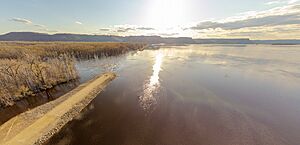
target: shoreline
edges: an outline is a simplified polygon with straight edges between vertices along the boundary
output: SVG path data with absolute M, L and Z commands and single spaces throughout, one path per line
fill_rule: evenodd
M 18 115 L 27 111 L 35 108 L 55 100 L 71 91 L 79 86 L 84 83 L 80 83 L 79 80 L 75 80 L 57 85 L 50 89 L 36 93 L 33 95 L 24 97 L 20 100 L 16 101 L 14 105 L 4 108 L 0 108 L 0 116 L 2 116 L 0 120 L 0 126 L 12 118 Z
M 19 99 L 15 99 L 17 100 L 13 102 L 15 103 L 9 106 L 2 106 L 0 107 L 0 111 L 1 111 L 8 108 L 13 107 L 18 102 L 28 98 L 33 97 L 41 93 L 43 93 L 55 88 L 55 87 L 66 84 L 78 81 L 79 80 L 79 76 L 78 78 L 65 81 L 59 82 L 55 84 L 53 84 L 50 86 L 46 88 L 38 88 L 35 90 L 29 90 L 26 92 L 22 92 L 26 95 L 19 95 L 21 96 L 17 98 Z M 52 96 L 47 96 L 50 97 Z M 0 125 L 2 125 L 1 123 Z
M 99 93 L 107 86 L 109 82 L 113 80 L 117 76 L 113 73 L 106 73 L 97 77 L 83 84 L 66 94 L 59 98 L 55 100 L 18 115 L 12 118 L 4 124 L 0 126 L 0 144 L 16 145 L 21 144 L 25 145 L 42 144 L 50 138 L 56 133 L 60 131 L 61 128 L 79 114 L 97 95 Z

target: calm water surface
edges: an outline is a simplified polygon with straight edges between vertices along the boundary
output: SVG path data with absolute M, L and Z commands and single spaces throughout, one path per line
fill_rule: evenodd
M 58 134 L 53 137 L 48 144 L 95 145 L 217 145 L 280 145 L 284 144 L 299 145 L 300 139 L 300 46 L 243 45 L 190 45 L 186 46 L 164 46 L 156 50 L 146 50 L 121 56 L 98 60 L 83 61 L 76 64 L 83 80 L 89 79 L 101 72 L 109 70 L 118 73 L 118 78 L 111 83 L 104 92 L 99 95 L 82 113 L 80 117 L 71 122 Z

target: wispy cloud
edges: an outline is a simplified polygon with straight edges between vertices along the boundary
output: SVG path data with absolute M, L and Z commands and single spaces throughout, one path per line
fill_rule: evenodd
M 289 0 L 288 3 L 289 4 L 293 4 L 299 2 L 299 0 Z
M 239 38 L 264 39 L 300 39 L 300 4 L 286 4 L 288 5 L 276 7 L 268 10 L 262 11 L 255 11 L 247 12 L 223 19 L 217 20 L 204 21 L 191 25 L 182 29 L 185 31 L 191 33 L 195 37 L 204 37 L 209 38 L 213 37 L 220 38 Z
M 33 23 L 29 20 L 21 18 L 13 18 L 9 20 L 12 21 L 25 24 L 31 24 Z
M 201 22 L 195 26 L 191 27 L 191 29 L 196 30 L 209 29 L 213 29 L 220 28 L 226 30 L 238 29 L 250 27 L 269 26 L 285 25 L 292 24 L 300 24 L 300 5 L 291 5 L 293 6 L 275 8 L 267 11 L 259 12 L 254 13 L 254 15 L 241 17 L 240 19 L 234 19 L 234 21 L 228 21 L 224 20 L 218 21 L 209 21 Z M 227 19 L 230 20 L 230 18 Z
M 143 30 L 148 31 L 155 30 L 155 28 L 147 27 L 139 27 L 135 29 L 139 30 Z
M 99 33 L 96 34 L 113 35 L 127 36 L 136 35 L 147 35 L 151 33 L 152 35 L 152 32 L 156 31 L 156 29 L 151 27 L 135 25 L 123 24 L 125 25 L 114 25 L 106 27 L 105 27 L 98 29 Z
M 210 33 L 215 35 L 213 36 L 215 37 L 220 37 L 243 38 L 262 39 L 299 39 L 300 30 L 299 29 L 300 25 L 298 24 L 295 24 L 291 25 L 276 26 L 268 27 L 257 27 L 241 29 L 228 31 L 221 31 L 214 33 Z M 210 36 L 208 35 L 207 35 L 208 37 Z
M 122 25 L 113 25 L 101 28 L 100 28 L 97 30 L 99 35 L 110 35 L 127 36 L 145 35 L 149 36 L 150 35 L 158 35 L 159 32 L 155 29 L 155 28 L 143 25 L 136 25 L 124 24 Z
M 34 23 L 30 20 L 22 18 L 11 18 L 13 19 L 8 19 L 11 21 L 23 24 L 27 25 L 41 28 L 45 28 L 46 26 L 39 24 Z
M 56 30 L 51 30 L 47 28 L 40 28 L 42 29 L 37 29 L 40 31 L 50 33 L 54 33 L 59 31 Z
M 225 30 L 229 30 L 245 28 L 251 27 L 268 26 L 288 25 L 289 24 L 300 24 L 300 15 L 296 14 L 291 14 L 287 15 L 281 15 L 269 16 L 258 18 L 254 18 L 237 21 L 231 22 L 227 22 L 223 23 L 207 21 L 208 22 L 203 22 L 195 26 L 191 28 L 195 30 L 208 29 L 213 29 L 220 28 Z
M 155 29 L 151 27 L 147 27 L 135 25 L 130 25 L 126 24 L 124 25 L 115 25 L 110 27 L 109 30 L 110 31 L 112 31 L 120 33 L 134 33 L 143 32 L 155 30 Z M 104 28 L 105 31 L 108 28 Z
M 126 24 L 128 25 L 115 25 L 114 28 L 115 28 L 117 32 L 122 32 L 137 31 L 151 31 L 155 30 L 155 28 L 142 26 L 134 25 L 130 25 Z
M 270 1 L 265 3 L 266 5 L 270 5 L 279 4 L 286 3 L 286 1 L 276 0 L 274 1 Z
M 33 22 L 30 20 L 22 18 L 12 18 L 8 20 L 10 20 L 10 21 L 19 23 L 30 26 L 32 27 L 32 26 L 37 28 L 38 31 L 47 32 L 52 33 L 57 32 L 59 31 L 53 30 L 48 29 L 45 25 L 37 24 Z
M 79 21 L 76 21 L 75 24 L 82 25 L 83 23 Z
M 299 2 L 299 0 L 273 0 L 275 1 L 271 1 L 264 3 L 267 5 L 283 4 L 293 4 Z
M 178 33 L 159 33 L 158 35 L 165 37 L 170 37 L 178 35 L 181 35 Z
M 109 28 L 100 28 L 99 31 L 103 31 L 106 32 L 112 30 Z
M 47 27 L 45 25 L 37 24 L 33 24 L 33 26 L 43 28 Z
M 119 28 L 115 31 L 123 33 L 125 32 L 134 31 L 136 29 L 132 28 Z

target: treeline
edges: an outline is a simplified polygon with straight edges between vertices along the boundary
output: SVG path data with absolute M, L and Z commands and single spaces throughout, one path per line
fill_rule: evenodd
M 65 83 L 78 78 L 78 74 L 75 65 L 75 59 L 89 59 L 97 57 L 117 55 L 124 53 L 130 50 L 137 50 L 142 48 L 146 45 L 142 44 L 116 43 L 82 43 L 60 42 L 39 43 L 35 42 L 0 42 L 0 108 L 11 106 L 15 104 L 15 102 L 26 97 L 35 95 L 37 93 L 48 89 L 60 84 Z

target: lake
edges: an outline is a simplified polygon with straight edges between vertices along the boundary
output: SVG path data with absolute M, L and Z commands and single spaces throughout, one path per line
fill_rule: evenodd
M 158 49 L 147 49 L 143 51 L 133 52 L 120 56 L 78 62 L 77 67 L 82 80 L 85 81 L 105 71 L 117 72 L 118 76 L 76 119 L 71 122 L 59 133 L 54 136 L 47 144 L 98 145 L 196 145 L 204 144 L 217 145 L 226 145 L 241 144 L 245 145 L 262 144 L 278 145 L 287 144 L 295 145 L 300 144 L 300 46 L 294 45 L 287 46 L 271 45 L 186 45 L 182 46 L 162 46 Z

